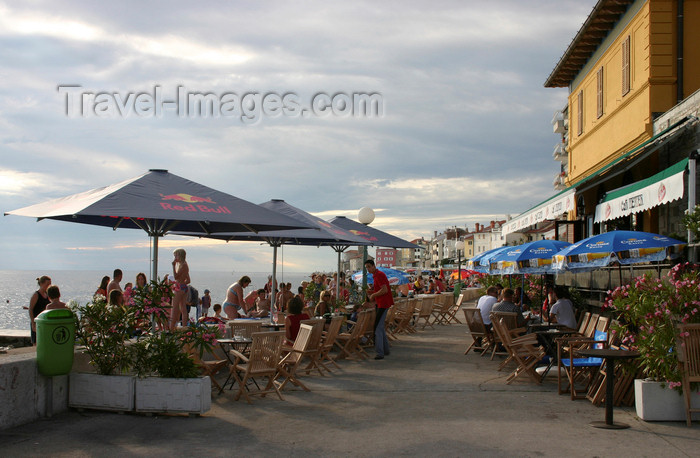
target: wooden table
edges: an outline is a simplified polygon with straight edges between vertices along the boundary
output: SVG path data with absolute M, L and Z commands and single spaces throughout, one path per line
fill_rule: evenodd
M 244 346 L 240 353 L 245 353 L 248 347 L 252 343 L 252 339 L 243 337 L 237 337 L 231 338 L 218 339 L 217 341 L 220 347 L 232 367 L 234 362 L 231 358 L 229 353 L 229 349 L 238 346 Z M 230 372 L 224 384 L 221 387 L 219 394 L 224 390 L 229 381 L 231 381 L 231 389 L 233 386 L 233 382 L 236 380 L 232 380 L 232 375 Z
M 624 423 L 615 423 L 613 420 L 614 382 L 614 365 L 616 359 L 632 359 L 640 356 L 639 352 L 626 350 L 612 349 L 585 349 L 578 351 L 578 354 L 588 357 L 604 358 L 606 365 L 606 382 L 605 421 L 595 421 L 590 423 L 590 426 L 606 429 L 625 429 L 631 427 Z

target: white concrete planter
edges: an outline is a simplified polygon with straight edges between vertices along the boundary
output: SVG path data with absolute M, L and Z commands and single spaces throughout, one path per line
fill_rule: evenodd
M 144 379 L 137 378 L 135 382 L 135 411 L 140 412 L 149 412 L 201 414 L 211 410 L 211 382 L 209 377 L 190 378 L 184 379 L 149 377 Z
M 69 373 L 69 407 L 119 411 L 134 411 L 134 376 L 103 375 L 88 373 Z
M 639 418 L 645 421 L 686 421 L 684 403 L 684 397 L 678 394 L 678 392 L 667 387 L 662 387 L 660 382 L 648 380 L 635 379 L 635 402 L 636 412 Z M 694 408 L 700 408 L 700 394 L 694 392 L 691 396 L 691 406 Z M 695 420 L 700 420 L 700 413 L 694 413 L 692 417 Z

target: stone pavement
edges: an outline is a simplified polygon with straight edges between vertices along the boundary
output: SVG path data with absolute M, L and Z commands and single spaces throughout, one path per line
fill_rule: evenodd
M 212 410 L 201 417 L 124 415 L 92 411 L 69 411 L 50 418 L 0 432 L 0 453 L 3 457 L 48 456 L 288 456 L 700 456 L 700 424 L 687 428 L 684 423 L 646 423 L 637 419 L 632 408 L 616 408 L 615 419 L 632 425 L 630 429 L 617 431 L 596 429 L 587 425 L 591 421 L 604 419 L 604 409 L 595 407 L 587 401 L 571 401 L 568 396 L 556 395 L 556 377 L 549 377 L 540 387 L 524 379 L 509 386 L 503 382 L 507 372 L 496 372 L 497 362 L 473 353 L 465 356 L 466 329 L 465 325 L 453 325 L 420 332 L 392 344 L 392 355 L 381 361 L 341 361 L 341 370 L 328 377 L 313 376 L 303 378 L 312 391 L 284 390 L 285 402 L 269 396 L 250 405 L 243 401 L 234 401 L 230 392 L 214 397 Z

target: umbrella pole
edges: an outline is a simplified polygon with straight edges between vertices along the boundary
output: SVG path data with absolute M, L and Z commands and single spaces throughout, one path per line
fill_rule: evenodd
M 278 245 L 273 243 L 273 254 L 272 277 L 272 282 L 270 304 L 271 302 L 270 309 L 270 322 L 273 323 L 273 311 L 276 310 L 275 298 L 276 294 L 275 291 L 277 286 L 276 279 L 276 271 L 277 251 Z
M 336 292 L 336 300 L 340 299 L 339 295 L 340 289 L 340 283 L 341 261 L 341 251 L 338 247 L 334 247 L 337 253 L 337 271 Z
M 159 237 L 155 232 L 152 237 L 151 252 L 151 280 L 157 280 L 158 264 L 158 243 Z

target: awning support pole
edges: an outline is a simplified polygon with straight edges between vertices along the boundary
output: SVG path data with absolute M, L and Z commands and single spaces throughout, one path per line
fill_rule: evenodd
M 688 166 L 689 173 L 688 176 L 688 212 L 691 213 L 695 210 L 696 202 L 696 161 L 700 152 L 700 150 L 696 150 L 691 153 L 689 157 Z M 696 247 L 690 246 L 689 249 L 689 262 L 696 262 Z M 689 245 L 694 242 L 694 232 L 688 229 L 687 236 Z

